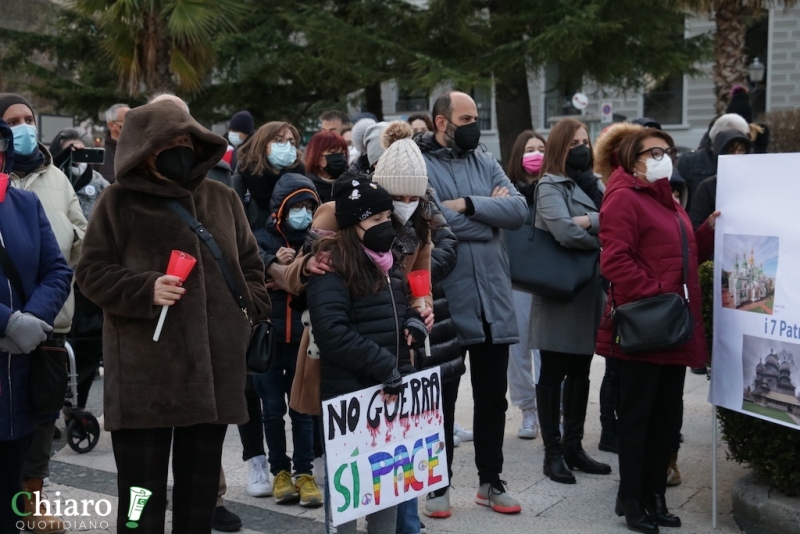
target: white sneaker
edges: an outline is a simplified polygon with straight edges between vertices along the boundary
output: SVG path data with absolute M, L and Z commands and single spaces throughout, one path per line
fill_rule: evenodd
M 43 487 L 46 487 L 50 485 L 50 481 L 49 477 L 45 477 L 43 480 Z
M 248 460 L 248 475 L 247 494 L 254 497 L 267 497 L 272 495 L 273 489 L 267 471 L 266 457 L 261 455 Z
M 460 426 L 456 421 L 454 424 L 454 433 L 462 442 L 473 441 L 474 437 L 473 432 L 465 429 Z
M 536 410 L 523 410 L 522 412 L 523 418 L 522 425 L 518 432 L 518 437 L 524 439 L 535 439 L 538 435 L 538 425 L 537 421 Z
M 454 448 L 460 446 L 462 441 L 458 436 L 454 434 L 453 438 Z

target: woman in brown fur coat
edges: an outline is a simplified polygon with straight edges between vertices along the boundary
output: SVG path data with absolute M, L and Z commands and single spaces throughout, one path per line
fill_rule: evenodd
M 164 533 L 169 455 L 173 450 L 173 533 L 210 533 L 218 486 L 222 447 L 227 424 L 243 424 L 247 419 L 244 392 L 246 371 L 245 358 L 251 327 L 228 288 L 216 259 L 195 233 L 165 202 L 174 199 L 200 221 L 214 237 L 244 298 L 252 321 L 268 317 L 271 306 L 265 285 L 264 268 L 241 204 L 233 190 L 204 176 L 221 158 L 227 148 L 224 139 L 201 126 L 182 107 L 171 101 L 161 101 L 130 110 L 118 144 L 115 163 L 116 183 L 106 189 L 96 205 L 76 274 L 84 294 L 104 310 L 105 429 L 110 431 L 119 475 L 118 532 Z M 173 248 L 197 257 L 197 264 L 184 282 L 164 274 Z M 153 492 L 133 530 L 127 520 L 133 486 Z M 162 305 L 171 306 L 158 343 L 152 339 Z

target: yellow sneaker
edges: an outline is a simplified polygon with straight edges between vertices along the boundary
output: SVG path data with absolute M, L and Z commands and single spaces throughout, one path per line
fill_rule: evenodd
M 281 504 L 290 503 L 295 501 L 300 497 L 292 480 L 291 474 L 286 471 L 280 471 L 275 477 L 273 483 L 273 495 L 276 503 Z
M 300 506 L 314 508 L 322 506 L 323 502 L 323 498 L 313 475 L 299 475 L 296 480 L 295 487 L 300 496 Z

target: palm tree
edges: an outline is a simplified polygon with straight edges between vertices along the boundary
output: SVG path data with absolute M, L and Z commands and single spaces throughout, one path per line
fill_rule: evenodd
M 215 63 L 211 39 L 222 33 L 233 31 L 244 12 L 245 0 L 72 0 L 71 9 L 94 20 L 101 35 L 103 51 L 117 72 L 121 87 L 130 95 L 172 90 L 195 92 L 201 88 L 203 79 Z
M 747 58 L 745 52 L 746 23 L 748 18 L 758 14 L 761 10 L 781 4 L 788 10 L 798 4 L 797 0 L 672 0 L 678 5 L 698 14 L 713 14 L 716 28 L 714 39 L 715 62 L 712 71 L 714 79 L 716 100 L 715 106 L 717 113 L 724 113 L 728 92 L 734 84 L 747 85 Z

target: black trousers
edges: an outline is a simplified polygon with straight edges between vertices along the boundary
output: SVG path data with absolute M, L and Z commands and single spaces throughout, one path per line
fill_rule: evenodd
M 452 471 L 452 467 L 454 451 L 454 433 L 455 411 L 460 381 L 460 376 L 443 384 L 442 389 L 442 400 L 443 420 L 445 435 L 445 449 L 446 447 L 448 473 L 451 480 L 453 475 Z
M 592 360 L 592 355 L 585 355 L 565 353 L 544 350 L 540 350 L 541 362 L 538 384 L 548 387 L 560 387 L 565 378 L 569 378 L 585 380 L 588 379 Z
M 169 466 L 170 448 L 173 455 L 172 467 L 174 479 L 172 502 L 174 534 L 210 534 L 215 506 L 218 494 L 222 451 L 227 425 L 219 424 L 200 424 L 187 427 L 143 429 L 125 429 L 112 432 L 112 444 L 118 472 L 118 490 L 119 500 L 117 520 L 118 533 L 136 533 L 163 534 L 165 530 L 165 514 L 167 506 L 167 481 Z M 136 528 L 127 528 L 131 486 L 144 488 L 152 492 L 144 507 Z
M 9 441 L 0 441 L 0 463 L 2 467 L 0 471 L 0 534 L 17 534 L 19 530 L 16 525 L 22 518 L 13 512 L 12 501 L 13 496 L 22 490 L 22 475 L 23 459 L 31 439 L 31 434 L 23 438 Z M 17 509 L 22 511 L 24 506 L 21 499 L 17 499 Z
M 651 494 L 664 494 L 666 487 L 666 473 L 669 461 L 672 438 L 679 432 L 681 420 L 683 391 L 686 370 L 684 366 L 655 364 L 637 361 L 619 360 L 620 399 L 617 428 L 618 433 L 620 478 L 619 497 L 638 498 Z
M 239 434 L 243 449 L 242 461 L 246 461 L 257 456 L 265 456 L 261 401 L 255 391 L 252 379 L 252 375 L 247 375 L 245 390 L 249 421 L 242 425 L 238 425 Z
M 496 345 L 492 344 L 489 326 L 485 325 L 486 342 L 462 347 L 462 353 L 469 353 L 471 381 L 473 389 L 474 412 L 473 429 L 474 435 L 475 461 L 481 485 L 499 480 L 503 465 L 503 448 L 506 412 L 509 404 L 506 399 L 507 383 L 507 371 L 509 355 L 509 345 L 502 344 Z
M 605 373 L 601 384 L 599 400 L 600 416 L 600 420 L 604 427 L 615 428 L 617 417 L 617 411 L 619 396 L 619 360 L 612 358 L 606 358 L 606 362 Z

